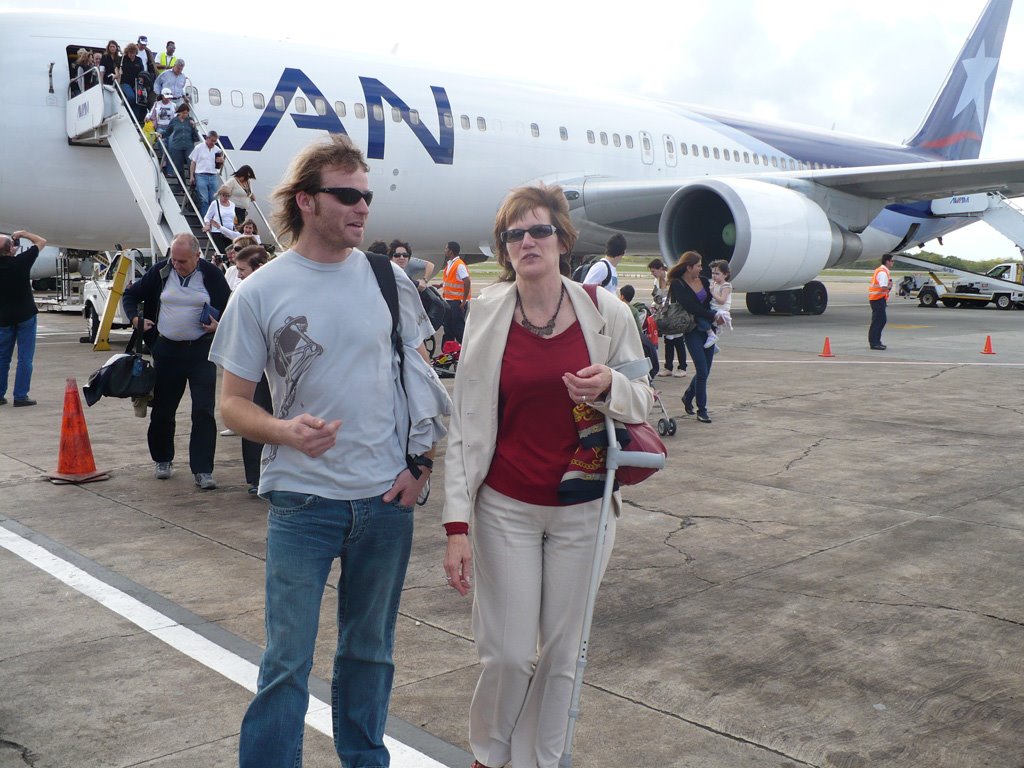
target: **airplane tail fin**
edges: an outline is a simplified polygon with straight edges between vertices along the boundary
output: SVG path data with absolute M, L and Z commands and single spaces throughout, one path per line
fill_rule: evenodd
M 947 160 L 976 159 L 979 155 L 1012 0 L 990 0 L 956 60 L 920 129 L 906 144 L 910 147 L 925 150 Z

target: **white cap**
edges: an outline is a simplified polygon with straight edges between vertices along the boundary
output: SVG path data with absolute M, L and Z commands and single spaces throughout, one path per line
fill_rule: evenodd
M 161 96 L 169 98 L 173 97 L 173 93 L 170 89 L 166 88 L 164 88 L 161 93 Z

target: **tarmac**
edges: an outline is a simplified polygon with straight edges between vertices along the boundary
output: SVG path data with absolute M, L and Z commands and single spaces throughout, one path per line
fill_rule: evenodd
M 664 471 L 627 490 L 614 553 L 598 599 L 574 752 L 577 767 L 680 766 L 699 768 L 1023 767 L 1024 763 L 1024 479 L 1024 311 L 918 308 L 915 301 L 893 300 L 882 353 L 868 350 L 865 281 L 829 281 L 831 307 L 820 317 L 751 317 L 737 296 L 733 331 L 723 335 L 710 380 L 710 426 L 683 416 L 679 397 L 689 378 L 658 378 L 656 386 L 678 426 Z M 96 462 L 112 479 L 85 485 L 53 485 L 42 476 L 56 467 L 66 377 L 83 384 L 108 356 L 78 342 L 82 318 L 44 313 L 40 325 L 30 408 L 0 407 L 0 768 L 235 766 L 240 722 L 250 696 L 263 635 L 265 504 L 246 495 L 238 437 L 219 437 L 214 492 L 200 492 L 187 471 L 188 403 L 179 408 L 176 473 L 169 481 L 154 480 L 145 440 L 147 421 L 134 416 L 130 402 L 105 399 L 85 412 Z M 421 508 L 397 632 L 396 671 L 389 730 L 395 767 L 467 766 L 467 707 L 478 673 L 470 621 L 471 602 L 444 586 L 441 458 L 430 501 Z M 313 671 L 312 694 L 329 702 L 336 591 L 329 582 Z M 326 707 L 315 701 L 307 718 L 305 766 L 336 766 Z M 835 358 L 819 357 L 826 335 Z M 995 355 L 980 354 L 988 336 Z M 644 297 L 650 282 L 633 280 Z M 115 332 L 115 350 L 128 339 Z

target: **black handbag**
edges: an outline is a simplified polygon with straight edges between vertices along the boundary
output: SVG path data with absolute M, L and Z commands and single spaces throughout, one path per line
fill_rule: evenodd
M 444 324 L 448 310 L 448 304 L 443 299 L 438 291 L 431 286 L 427 286 L 420 294 L 421 303 L 431 325 L 435 329 L 439 328 Z
M 129 398 L 141 397 L 152 393 L 155 383 L 155 371 L 150 361 L 134 350 L 139 334 L 136 328 L 126 348 L 126 353 L 94 372 L 83 390 L 87 404 L 91 406 L 102 397 Z
M 696 322 L 691 314 L 678 303 L 667 301 L 660 306 L 655 314 L 655 322 L 660 335 L 681 335 L 691 331 L 696 327 Z

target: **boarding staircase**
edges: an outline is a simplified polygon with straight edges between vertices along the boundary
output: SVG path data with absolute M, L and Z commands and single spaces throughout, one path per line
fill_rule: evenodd
M 167 254 L 173 236 L 189 231 L 199 240 L 205 259 L 216 260 L 223 255 L 214 238 L 203 230 L 203 218 L 178 171 L 170 164 L 173 176 L 164 176 L 155 149 L 146 138 L 134 113 L 120 88 L 101 84 L 79 94 L 67 93 L 67 133 L 70 145 L 109 146 L 130 188 L 148 227 L 154 254 Z M 257 204 L 249 202 L 250 217 L 256 221 L 265 242 L 277 244 L 277 237 Z M 201 135 L 205 134 L 204 121 L 199 120 L 193 107 L 192 114 Z M 229 171 L 236 170 L 234 164 L 225 150 L 225 168 Z M 156 140 L 166 157 L 167 153 L 162 137 L 157 136 Z
M 933 201 L 931 205 L 934 216 L 970 218 L 983 221 L 1012 241 L 1024 254 L 1024 210 L 1012 200 L 997 191 L 991 193 L 967 195 Z

